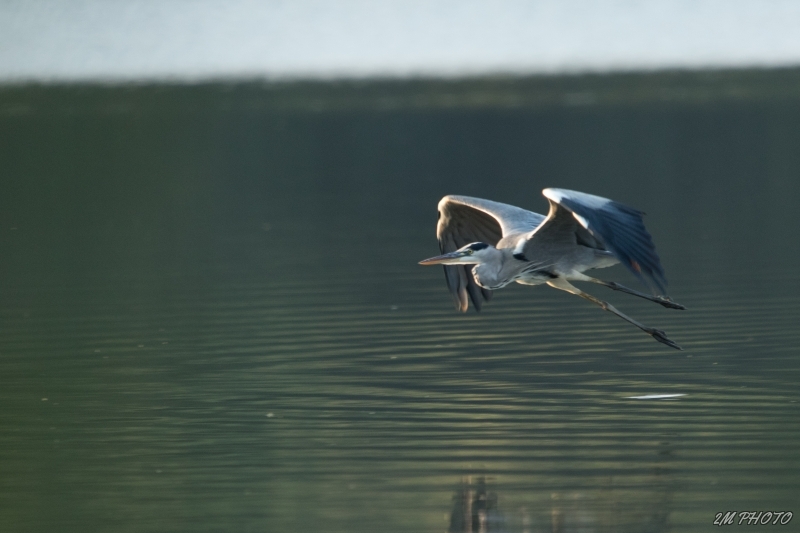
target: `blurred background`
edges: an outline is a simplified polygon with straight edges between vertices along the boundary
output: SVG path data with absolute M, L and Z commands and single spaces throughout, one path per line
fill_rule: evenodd
M 800 466 L 798 412 L 800 286 L 796 229 L 800 222 L 800 6 L 795 2 L 270 1 L 32 1 L 0 2 L 0 524 L 5 532 L 73 531 L 588 532 L 706 531 L 720 512 L 777 512 L 800 512 Z M 417 261 L 436 254 L 436 203 L 445 193 L 483 197 L 546 213 L 545 187 L 571 188 L 611 198 L 644 210 L 680 312 L 595 287 L 585 289 L 646 324 L 664 329 L 685 351 L 674 351 L 579 298 L 544 287 L 508 286 L 480 312 L 456 313 L 439 269 L 418 267 Z M 616 266 L 597 274 L 633 286 L 638 282 Z

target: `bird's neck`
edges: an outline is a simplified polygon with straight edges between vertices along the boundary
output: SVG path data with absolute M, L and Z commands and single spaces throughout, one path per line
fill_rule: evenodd
M 485 261 L 476 265 L 472 270 L 473 277 L 478 285 L 487 289 L 497 289 L 507 285 L 510 281 L 503 275 L 504 257 L 502 252 L 496 249 L 492 249 L 492 257 Z

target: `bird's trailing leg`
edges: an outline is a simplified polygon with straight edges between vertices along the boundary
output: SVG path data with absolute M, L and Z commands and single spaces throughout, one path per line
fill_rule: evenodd
M 683 349 L 667 337 L 664 331 L 648 327 L 631 318 L 619 311 L 612 305 L 578 289 L 563 278 L 557 278 L 546 282 L 550 286 L 579 296 L 601 307 L 601 308 L 614 314 L 652 336 L 657 341 L 679 350 Z
M 613 290 L 619 291 L 652 301 L 668 308 L 684 310 L 687 308 L 686 307 L 673 301 L 669 298 L 664 296 L 657 296 L 644 293 L 629 288 L 615 282 L 609 282 L 586 276 L 585 279 L 581 278 L 581 281 L 586 281 L 602 285 Z

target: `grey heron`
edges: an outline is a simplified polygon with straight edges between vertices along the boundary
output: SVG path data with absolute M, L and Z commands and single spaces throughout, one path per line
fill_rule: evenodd
M 617 310 L 614 306 L 587 293 L 572 285 L 571 281 L 590 282 L 655 302 L 667 308 L 681 309 L 685 307 L 660 294 L 665 294 L 666 278 L 651 237 L 644 225 L 641 211 L 602 197 L 566 189 L 548 188 L 542 191 L 550 206 L 547 217 L 507 204 L 467 196 L 447 195 L 439 203 L 437 233 L 441 255 L 420 261 L 421 265 L 444 265 L 446 281 L 458 309 L 465 312 L 471 300 L 477 311 L 491 296 L 493 291 L 514 282 L 527 285 L 544 284 L 579 296 L 614 314 L 652 336 L 657 341 L 680 350 L 680 346 L 668 338 L 664 331 L 646 326 Z M 614 282 L 603 281 L 584 274 L 587 270 L 612 266 L 619 263 L 625 265 L 653 294 L 648 294 L 631 289 Z

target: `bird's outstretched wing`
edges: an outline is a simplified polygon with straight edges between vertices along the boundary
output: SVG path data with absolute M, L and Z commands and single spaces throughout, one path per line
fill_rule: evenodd
M 544 216 L 510 205 L 483 199 L 464 196 L 447 195 L 438 204 L 439 217 L 437 228 L 437 236 L 441 253 L 448 253 L 474 242 L 482 242 L 495 246 L 502 237 L 513 234 L 529 232 L 544 220 Z M 446 265 L 444 268 L 447 285 L 454 299 L 457 309 L 466 312 L 471 299 L 477 311 L 481 309 L 483 302 L 491 298 L 492 291 L 479 287 L 475 282 L 470 271 L 471 265 L 464 266 Z
M 601 197 L 564 189 L 548 188 L 543 190 L 543 195 L 550 201 L 550 211 L 546 220 L 542 225 L 532 232 L 526 248 L 537 245 L 537 241 L 544 242 L 575 238 L 576 231 L 588 230 L 593 236 L 640 280 L 647 287 L 651 283 L 664 295 L 667 283 L 665 274 L 651 237 L 644 225 L 642 217 L 644 213 L 620 203 Z

